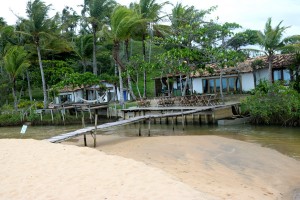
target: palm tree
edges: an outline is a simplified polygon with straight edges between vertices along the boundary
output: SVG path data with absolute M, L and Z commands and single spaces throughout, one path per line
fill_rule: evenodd
M 113 0 L 84 0 L 84 3 L 82 13 L 84 17 L 87 21 L 90 25 L 91 23 L 93 38 L 93 72 L 96 76 L 98 71 L 97 66 L 96 58 L 97 48 L 96 49 L 97 41 L 97 33 L 102 27 L 105 23 L 109 17 L 112 11 L 116 4 L 117 3 Z M 88 15 L 88 17 L 85 17 L 86 12 Z
M 75 41 L 74 46 L 74 50 L 77 55 L 80 59 L 81 60 L 81 64 L 83 67 L 83 73 L 85 73 L 88 65 L 91 65 L 91 59 L 90 61 L 91 56 L 93 53 L 93 36 L 90 34 L 86 34 L 88 35 L 82 35 L 78 37 Z
M 143 20 L 144 18 L 144 23 L 137 29 L 136 30 L 137 36 L 138 34 L 141 38 L 142 42 L 143 56 L 145 62 L 146 58 L 146 48 L 145 43 L 146 37 L 148 33 L 148 26 L 150 26 L 150 23 L 155 23 L 159 21 L 160 19 L 160 13 L 164 5 L 168 4 L 168 2 L 164 2 L 160 4 L 156 3 L 156 0 L 140 0 L 139 3 L 131 4 L 131 7 L 140 15 Z M 146 71 L 144 68 L 144 92 L 143 96 L 145 99 L 146 95 L 146 90 L 147 82 L 146 83 L 147 76 Z
M 273 58 L 277 51 L 284 49 L 285 45 L 285 40 L 289 39 L 287 38 L 283 38 L 284 31 L 290 27 L 286 27 L 282 26 L 281 27 L 282 21 L 275 27 L 272 27 L 272 19 L 268 17 L 267 23 L 266 21 L 264 32 L 258 31 L 258 41 L 259 45 L 263 48 L 263 52 L 266 54 L 268 62 L 268 78 L 270 83 L 272 83 L 272 74 Z
M 119 74 L 120 90 L 120 104 L 122 105 L 124 104 L 123 89 L 122 71 L 125 67 L 122 62 L 119 56 L 120 47 L 120 43 L 123 41 L 127 40 L 129 38 L 132 31 L 136 26 L 137 24 L 141 24 L 143 21 L 138 14 L 131 10 L 123 6 L 117 6 L 113 11 L 112 15 L 111 16 L 111 30 L 109 35 L 113 40 L 114 45 L 113 48 L 113 57 L 118 67 Z
M 46 5 L 43 1 L 38 0 L 34 0 L 33 2 L 29 1 L 27 4 L 26 12 L 28 16 L 28 19 L 22 19 L 22 24 L 20 25 L 22 30 L 23 31 L 18 31 L 22 34 L 29 36 L 31 39 L 31 41 L 35 46 L 37 52 L 42 82 L 44 101 L 43 100 L 44 108 L 48 107 L 47 106 L 47 90 L 42 61 L 41 50 L 41 42 L 45 40 L 44 39 L 53 37 L 53 34 L 57 29 L 55 22 L 55 21 L 50 18 L 48 18 L 48 12 L 50 9 L 50 5 Z
M 17 104 L 16 85 L 16 80 L 19 75 L 24 72 L 25 69 L 31 65 L 27 59 L 27 53 L 24 49 L 23 47 L 17 46 L 13 46 L 9 48 L 5 55 L 4 60 L 4 67 L 9 76 L 10 80 L 12 83 L 12 92 L 14 100 L 14 107 L 16 111 L 17 109 Z

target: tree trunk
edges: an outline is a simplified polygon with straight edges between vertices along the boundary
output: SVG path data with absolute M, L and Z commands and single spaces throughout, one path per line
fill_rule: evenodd
M 133 92 L 132 84 L 131 79 L 131 77 L 128 71 L 127 72 L 127 78 L 129 91 L 131 96 L 134 101 L 136 101 L 137 98 L 136 97 L 134 93 Z
M 126 70 L 127 74 L 127 79 L 129 92 L 131 96 L 134 101 L 136 100 L 136 97 L 134 93 L 133 92 L 131 77 L 129 72 L 127 68 Z M 125 40 L 125 50 L 127 64 L 129 61 L 129 40 L 127 40 L 129 39 Z
M 122 73 L 122 69 L 120 63 L 119 57 L 119 53 L 120 45 L 118 41 L 114 41 L 114 51 L 113 53 L 114 59 L 118 67 L 119 77 L 120 94 L 120 97 L 119 102 L 122 107 L 124 107 L 124 103 L 123 90 L 123 86 Z
M 144 80 L 143 79 L 144 83 L 143 82 L 144 87 L 143 98 L 146 98 L 147 88 L 147 78 L 146 69 L 145 67 L 143 72 Z M 143 34 L 142 39 L 143 55 L 144 62 L 145 60 L 146 62 L 146 51 L 145 42 L 146 36 L 147 35 Z
M 28 70 L 26 70 L 26 73 L 28 85 L 28 90 L 30 101 L 33 101 L 32 92 L 31 90 L 30 77 Z
M 44 98 L 43 105 L 44 103 L 44 108 L 47 108 L 47 94 L 46 83 L 44 74 L 42 62 L 40 48 L 38 44 L 37 46 L 37 50 L 39 63 L 41 75 L 42 81 L 43 94 Z
M 186 79 L 183 91 L 183 96 L 184 96 L 188 95 L 186 93 L 189 80 L 189 74 L 187 74 L 186 77 Z
M 273 55 L 269 55 L 268 58 L 268 78 L 270 83 L 272 84 L 272 79 L 273 81 L 272 76 L 272 66 L 273 62 L 272 64 L 273 59 Z
M 93 27 L 93 74 L 97 75 L 97 70 L 96 55 L 96 44 L 97 40 L 96 35 L 96 31 Z
M 255 89 L 257 84 L 256 81 L 257 81 L 256 74 L 256 69 L 254 69 L 255 67 L 253 69 L 253 73 L 254 85 L 254 89 Z
M 139 80 L 139 74 L 140 73 L 136 72 L 136 86 L 138 94 L 140 99 L 142 98 L 139 88 L 138 84 Z
M 223 72 L 224 74 L 223 69 L 221 69 L 220 72 L 220 92 L 222 103 L 224 106 L 225 104 L 225 103 L 223 91 L 223 81 L 222 83 L 223 76 Z
M 17 108 L 17 102 L 16 87 L 16 82 L 14 78 L 13 83 L 12 91 L 14 102 L 14 109 L 17 111 L 18 106 Z

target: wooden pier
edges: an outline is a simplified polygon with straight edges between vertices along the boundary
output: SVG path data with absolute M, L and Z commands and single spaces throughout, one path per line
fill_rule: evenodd
M 191 115 L 202 115 L 200 114 L 211 112 L 216 109 L 220 109 L 233 105 L 218 105 L 216 106 L 212 106 L 192 108 L 185 108 L 183 112 L 183 108 L 178 108 L 174 109 L 170 108 L 148 108 L 145 110 L 158 111 L 164 111 L 168 110 L 169 112 L 162 114 L 150 114 L 152 113 L 146 115 L 136 116 L 126 119 L 119 121 L 97 125 L 97 115 L 95 115 L 95 126 L 88 127 L 84 128 L 71 132 L 59 135 L 46 140 L 53 143 L 61 142 L 81 135 L 86 135 L 87 133 L 91 133 L 94 139 L 94 148 L 96 145 L 96 138 L 97 130 L 100 130 L 112 127 L 125 125 L 139 122 L 139 126 L 138 135 L 141 136 L 141 124 L 140 122 L 144 121 L 148 121 L 148 136 L 150 136 L 151 120 L 159 118 L 164 118 L 168 119 L 171 118 L 172 127 L 174 131 L 174 123 L 175 125 L 174 117 L 177 124 L 177 117 L 181 117 L 182 121 L 182 127 L 184 131 L 186 123 L 186 116 Z M 122 112 L 135 112 L 142 111 L 146 108 L 135 108 L 133 109 L 126 109 Z M 86 139 L 85 142 L 86 145 Z

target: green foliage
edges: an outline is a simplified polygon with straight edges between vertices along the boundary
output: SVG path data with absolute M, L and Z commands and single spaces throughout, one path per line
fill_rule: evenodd
M 6 104 L 2 105 L 1 109 L 2 113 L 4 110 L 4 112 L 8 112 L 13 111 L 13 106 L 9 104 Z
M 31 106 L 34 102 L 33 102 L 26 100 L 21 100 L 18 105 L 18 108 L 27 108 Z
M 257 88 L 254 92 L 254 95 L 249 96 L 242 102 L 242 106 L 245 110 L 250 113 L 251 117 L 253 117 L 253 122 L 259 124 L 271 124 L 290 125 L 294 125 L 295 122 L 299 122 L 300 114 L 300 95 L 298 92 L 291 88 L 283 86 L 280 82 L 276 82 L 273 84 L 266 82 L 262 82 Z
M 90 86 L 95 84 L 99 84 L 100 78 L 95 75 L 89 72 L 83 73 L 84 74 L 78 73 L 77 72 L 75 73 L 67 74 L 64 80 L 61 81 L 54 87 L 58 88 L 62 88 L 66 86 L 71 86 L 72 88 L 86 86 Z
M 20 125 L 22 124 L 21 117 L 19 113 L 15 113 L 17 114 L 1 114 L 0 117 L 0 126 L 13 126 Z

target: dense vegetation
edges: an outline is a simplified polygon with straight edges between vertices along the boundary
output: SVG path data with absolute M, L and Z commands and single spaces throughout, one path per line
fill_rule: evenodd
M 192 6 L 186 6 L 180 3 L 174 4 L 170 14 L 162 16 L 161 12 L 168 1 L 160 4 L 153 0 L 142 0 L 127 7 L 118 4 L 112 0 L 83 0 L 82 5 L 82 10 L 80 14 L 76 13 L 71 7 L 66 7 L 54 16 L 47 16 L 52 5 L 47 5 L 41 0 L 28 1 L 26 9 L 27 18 L 20 17 L 15 25 L 8 25 L 2 17 L 0 19 L 0 105 L 2 114 L 6 112 L 8 108 L 19 109 L 27 109 L 36 102 L 45 109 L 61 87 L 88 86 L 99 83 L 100 80 L 106 80 L 122 90 L 125 86 L 128 89 L 133 100 L 153 96 L 153 77 L 160 77 L 173 73 L 179 74 L 186 79 L 181 95 L 185 95 L 187 85 L 191 70 L 206 70 L 207 64 L 214 64 L 218 67 L 233 66 L 250 56 L 250 52 L 243 47 L 248 45 L 259 44 L 271 62 L 273 54 L 282 52 L 299 52 L 299 36 L 294 36 L 282 38 L 285 27 L 279 23 L 274 29 L 271 25 L 272 19 L 268 19 L 264 31 L 248 30 L 239 32 L 241 25 L 231 22 L 222 23 L 209 19 L 209 15 L 218 7 L 212 7 L 206 10 L 198 10 Z M 124 105 L 123 95 L 121 94 L 119 104 Z M 163 21 L 168 21 L 168 25 L 162 24 Z M 17 119 L 20 115 L 17 115 L 11 119 Z
M 274 124 L 288 126 L 300 126 L 300 94 L 294 88 L 290 87 L 283 86 L 281 82 L 275 82 L 273 85 L 266 81 L 260 83 L 254 91 L 252 95 L 246 98 L 242 103 L 242 107 L 244 112 L 250 114 L 252 118 L 252 122 L 256 124 Z

